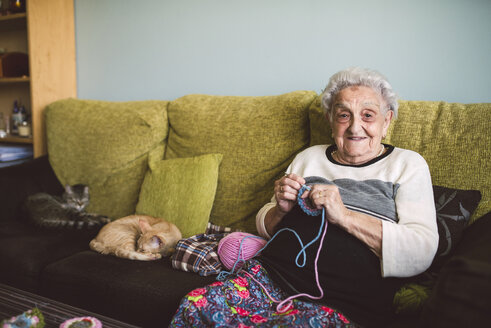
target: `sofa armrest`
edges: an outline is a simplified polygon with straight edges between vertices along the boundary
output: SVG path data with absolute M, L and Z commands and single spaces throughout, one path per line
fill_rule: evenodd
M 6 167 L 0 169 L 0 221 L 15 220 L 21 217 L 21 206 L 26 197 L 32 194 L 40 192 L 46 192 L 55 195 L 61 195 L 63 188 L 54 173 L 51 167 L 47 156 L 43 156 L 33 160 L 19 165 Z
M 443 266 L 435 286 L 423 308 L 420 327 L 442 328 L 457 327 L 478 327 L 489 326 L 491 318 L 490 312 L 491 304 L 491 237 L 491 211 L 484 216 L 478 219 L 465 230 L 463 237 L 455 250 L 454 256 Z

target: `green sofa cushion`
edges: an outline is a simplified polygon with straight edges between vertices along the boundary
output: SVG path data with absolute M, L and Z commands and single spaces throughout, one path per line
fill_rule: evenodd
M 117 218 L 134 213 L 141 184 L 147 169 L 149 157 L 162 158 L 166 139 L 168 133 L 167 108 L 168 102 L 160 101 L 110 102 L 89 100 L 65 99 L 53 103 L 46 107 L 45 113 L 49 159 L 55 173 L 62 184 L 71 184 L 82 183 L 89 186 L 91 199 L 88 211 L 104 214 L 112 218 Z
M 142 186 L 136 210 L 136 214 L 143 214 L 163 218 L 175 224 L 181 231 L 183 239 L 198 234 L 205 233 L 214 201 L 218 178 L 219 166 L 223 156 L 219 154 L 210 154 L 194 157 L 155 161 L 149 163 L 150 168 L 147 172 Z
M 471 218 L 471 222 L 491 210 L 491 180 L 488 175 L 491 170 L 491 135 L 489 131 L 489 123 L 491 119 L 491 104 L 464 104 L 424 101 L 405 101 L 401 100 L 397 119 L 392 122 L 384 142 L 402 148 L 414 150 L 422 155 L 426 160 L 430 169 L 433 184 L 458 189 L 476 189 L 482 192 L 482 200 Z M 328 143 L 332 143 L 331 131 L 320 107 L 319 98 L 310 107 L 311 145 Z
M 218 153 L 223 154 L 215 200 L 210 219 L 214 224 L 255 232 L 255 217 L 259 209 L 272 198 L 274 180 L 280 177 L 298 152 L 309 145 L 308 107 L 316 96 L 314 91 L 297 91 L 279 96 L 249 97 L 194 95 L 184 96 L 170 103 L 168 110 L 170 129 L 165 158 L 168 159 L 193 156 L 210 153 Z
M 310 146 L 322 144 L 333 144 L 332 132 L 329 123 L 323 110 L 321 106 L 321 96 L 318 96 L 312 103 L 309 109 L 310 133 Z
M 423 101 L 400 101 L 399 116 L 391 125 L 385 141 L 398 147 L 414 150 L 421 154 L 426 160 L 430 169 L 433 184 L 458 189 L 476 189 L 482 192 L 482 199 L 470 220 L 472 222 L 491 210 L 491 180 L 488 175 L 491 170 L 491 134 L 489 130 L 489 123 L 491 119 L 491 104 L 465 104 Z

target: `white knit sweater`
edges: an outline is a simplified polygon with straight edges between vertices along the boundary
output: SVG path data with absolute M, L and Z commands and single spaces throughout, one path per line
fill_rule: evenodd
M 389 150 L 385 154 L 370 162 L 360 166 L 343 165 L 336 162 L 327 149 L 329 145 L 317 145 L 309 148 L 298 154 L 288 168 L 287 173 L 294 173 L 302 177 L 315 176 L 323 177 L 337 185 L 344 203 L 350 209 L 371 215 L 382 220 L 382 249 L 381 274 L 385 277 L 407 277 L 421 273 L 430 266 L 438 246 L 438 236 L 431 178 L 428 167 L 422 156 L 412 151 L 388 146 Z M 270 239 L 263 222 L 267 212 L 277 204 L 273 195 L 273 199 L 258 212 L 256 220 L 257 229 L 260 235 Z

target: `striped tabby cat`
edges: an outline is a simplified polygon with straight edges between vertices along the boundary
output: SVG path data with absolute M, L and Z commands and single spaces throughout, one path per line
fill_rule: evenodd
M 112 254 L 118 257 L 134 260 L 141 260 L 146 261 L 159 259 L 163 256 L 168 256 L 174 252 L 174 248 L 178 241 L 182 238 L 180 230 L 173 224 L 163 219 L 144 215 L 131 215 L 116 220 L 104 226 L 96 237 L 89 244 L 91 249 L 103 254 Z
M 51 228 L 71 228 L 78 229 L 99 227 L 111 221 L 107 216 L 84 212 L 89 203 L 89 189 L 87 185 L 78 184 L 72 186 L 66 185 L 64 194 L 60 197 L 55 196 L 45 193 L 39 193 L 29 196 L 24 203 L 24 209 L 29 220 L 39 226 Z

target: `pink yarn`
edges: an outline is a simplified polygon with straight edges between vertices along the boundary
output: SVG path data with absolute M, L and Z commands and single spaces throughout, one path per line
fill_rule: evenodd
M 254 257 L 266 245 L 267 241 L 263 238 L 249 233 L 237 232 L 233 232 L 226 236 L 219 242 L 217 251 L 222 264 L 229 270 L 236 266 L 236 269 L 240 268 L 244 262 Z

